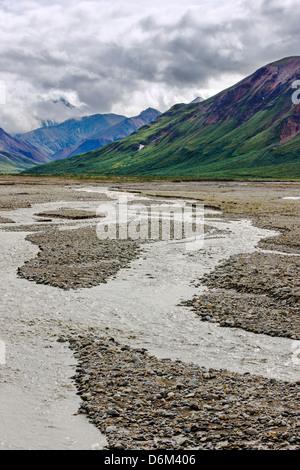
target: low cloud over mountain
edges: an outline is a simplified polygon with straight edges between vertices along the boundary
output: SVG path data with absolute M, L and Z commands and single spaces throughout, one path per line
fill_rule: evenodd
M 43 120 L 50 119 L 59 122 L 76 116 L 111 112 L 128 116 L 136 115 L 143 109 L 151 107 L 165 111 L 178 102 L 188 103 L 196 96 L 207 98 L 251 73 L 263 63 L 268 63 L 282 57 L 299 54 L 299 3 L 295 0 L 261 0 L 254 2 L 243 0 L 231 0 L 224 2 L 217 0 L 159 2 L 155 0 L 151 2 L 132 0 L 126 3 L 119 0 L 114 2 L 86 0 L 60 0 L 54 3 L 47 0 L 12 0 L 0 3 L 0 80 L 6 84 L 6 104 L 0 107 L 0 125 L 10 133 L 26 132 L 40 126 Z M 71 106 L 64 106 L 53 102 L 62 98 Z

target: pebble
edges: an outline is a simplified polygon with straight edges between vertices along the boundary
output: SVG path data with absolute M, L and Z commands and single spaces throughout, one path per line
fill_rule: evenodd
M 17 271 L 19 277 L 41 284 L 50 285 L 65 290 L 75 290 L 83 288 L 90 288 L 106 282 L 108 278 L 114 277 L 120 269 L 128 267 L 129 263 L 140 255 L 142 245 L 136 240 L 100 240 L 97 236 L 95 227 L 85 227 L 71 230 L 55 231 L 50 228 L 43 232 L 39 232 L 28 235 L 26 239 L 39 246 L 40 250 L 36 257 L 24 263 Z
M 82 399 L 80 411 L 107 436 L 107 449 L 144 450 L 167 449 L 171 450 L 186 449 L 212 450 L 222 448 L 235 450 L 260 449 L 272 450 L 281 449 L 291 450 L 300 449 L 300 430 L 299 385 L 278 380 L 274 381 L 263 377 L 234 373 L 227 370 L 214 370 L 167 359 L 159 359 L 143 350 L 143 363 L 131 361 L 133 356 L 139 357 L 140 350 L 129 347 L 103 337 L 82 334 L 77 337 L 75 350 L 79 355 L 76 375 L 72 377 Z M 102 354 L 99 358 L 99 346 Z
M 254 252 L 254 253 L 233 256 L 219 265 L 210 273 L 199 279 L 199 283 L 208 287 L 208 291 L 201 295 L 181 302 L 198 315 L 200 320 L 218 323 L 223 327 L 239 328 L 259 334 L 263 333 L 271 336 L 286 337 L 296 340 L 300 340 L 300 256 L 288 256 L 274 253 Z
M 68 343 L 79 364 L 73 379 L 81 400 L 80 411 L 107 436 L 107 449 L 187 449 L 300 450 L 299 397 L 300 382 L 290 383 L 222 370 L 208 370 L 178 361 L 162 360 L 148 354 L 146 350 L 134 349 L 109 337 L 95 337 L 87 333 L 69 336 L 62 335 L 56 340 L 60 343 Z M 299 258 L 293 254 L 300 253 L 298 213 L 295 205 L 290 212 L 272 214 L 268 199 L 266 213 L 255 214 L 254 222 L 263 228 L 278 228 L 281 232 L 279 237 L 259 241 L 258 248 L 280 250 L 293 256 L 287 256 L 259 251 L 254 253 L 235 256 L 219 265 L 213 272 L 198 281 L 207 286 L 208 290 L 201 296 L 183 302 L 193 313 L 199 314 L 199 321 L 218 322 L 222 327 L 239 328 L 254 332 L 299 339 L 299 295 Z M 86 288 L 105 282 L 123 268 L 128 268 L 130 261 L 142 253 L 141 245 L 130 240 L 101 242 L 95 235 L 94 227 L 60 232 L 54 224 L 48 229 L 38 224 L 9 227 L 6 230 L 36 231 L 26 238 L 41 247 L 39 254 L 19 268 L 18 275 L 33 282 L 47 284 L 64 290 Z M 2 210 L 29 207 L 33 203 L 65 200 L 65 182 L 58 183 L 54 190 L 34 179 L 35 188 L 28 186 L 28 196 L 20 198 L 18 186 L 2 190 L 1 205 Z M 69 191 L 70 200 L 77 200 L 83 195 L 74 191 Z M 96 194 L 83 193 L 85 200 L 97 198 Z M 2 223 L 12 222 L 1 218 Z

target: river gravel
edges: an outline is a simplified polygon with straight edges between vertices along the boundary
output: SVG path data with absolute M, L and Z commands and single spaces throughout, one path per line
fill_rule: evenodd
M 5 425 L 1 432 L 1 448 L 103 448 L 108 445 L 128 448 L 153 446 L 165 448 L 195 446 L 195 434 L 186 438 L 185 431 L 177 433 L 177 443 L 171 415 L 166 417 L 169 429 L 173 427 L 172 436 L 160 436 L 160 443 L 149 434 L 145 438 L 137 431 L 138 439 L 133 438 L 126 430 L 122 440 L 116 438 L 116 429 L 107 430 L 107 426 L 117 426 L 107 420 L 107 407 L 99 408 L 103 395 L 91 411 L 92 425 L 77 411 L 80 407 L 79 396 L 75 393 L 78 383 L 70 378 L 78 361 L 89 360 L 88 349 L 92 341 L 91 359 L 94 352 L 95 341 L 106 342 L 113 338 L 114 348 L 142 355 L 156 371 L 154 377 L 164 377 L 166 368 L 181 363 L 180 370 L 184 370 L 184 364 L 190 364 L 184 377 L 188 378 L 191 370 L 200 374 L 224 370 L 228 371 L 232 385 L 253 376 L 267 389 L 267 384 L 276 384 L 279 401 L 283 399 L 288 382 L 292 384 L 289 394 L 292 408 L 297 395 L 299 378 L 298 341 L 292 338 L 272 336 L 238 328 L 221 328 L 217 322 L 200 321 L 199 317 L 182 302 L 207 293 L 206 285 L 197 285 L 197 280 L 213 271 L 222 260 L 238 254 L 248 254 L 255 250 L 260 239 L 276 233 L 254 227 L 249 220 L 224 220 L 220 215 L 207 213 L 206 222 L 218 231 L 206 234 L 205 246 L 197 252 L 186 252 L 184 244 L 161 242 L 145 244 L 138 256 L 130 256 L 128 268 L 117 270 L 106 280 L 88 288 L 60 289 L 46 282 L 39 284 L 16 275 L 18 270 L 39 256 L 39 248 L 24 238 L 37 236 L 24 231 L 4 229 L 0 233 L 2 251 L 1 264 L 1 338 L 6 344 L 6 361 L 1 367 L 1 412 Z M 298 436 L 294 421 L 297 411 L 276 409 L 276 415 L 265 415 L 275 423 L 265 428 L 264 438 L 259 434 L 253 446 L 296 448 Z M 78 210 L 94 210 L 99 204 L 99 200 L 85 202 L 83 196 L 80 201 L 41 203 L 31 207 L 6 212 L 7 217 L 25 228 L 37 222 L 35 214 L 67 207 Z M 71 227 L 81 230 L 83 239 L 93 226 L 93 221 L 54 221 L 67 235 Z M 252 431 L 243 435 L 243 445 L 251 447 L 251 432 L 257 433 L 251 417 L 249 426 L 243 422 L 242 434 L 247 427 Z M 72 359 L 69 340 L 79 335 L 83 347 Z M 201 433 L 202 445 L 206 448 L 222 447 L 219 438 L 209 439 L 204 445 L 205 429 L 196 430 Z M 142 419 L 131 406 L 132 417 L 127 410 L 125 419 L 136 424 L 133 428 L 139 428 Z M 112 375 L 112 354 L 110 346 L 105 363 L 107 370 L 105 381 Z M 189 390 L 185 382 L 183 389 L 184 394 L 194 393 L 198 403 L 204 390 Z M 104 190 L 106 199 L 116 197 L 118 193 Z M 93 384 L 87 381 L 88 393 L 94 394 Z M 164 393 L 173 393 L 165 383 L 161 385 Z M 135 371 L 127 370 L 128 380 L 134 379 Z M 222 386 L 220 382 L 224 372 L 217 372 L 218 380 L 217 388 Z M 115 363 L 116 368 L 123 370 L 124 363 Z M 161 432 L 165 434 L 165 424 L 160 420 Z M 113 398 L 116 390 L 108 392 Z M 216 433 L 223 435 L 224 427 Z M 234 440 L 231 434 L 229 448 Z M 40 222 L 47 227 L 50 222 Z M 103 434 L 96 429 L 95 424 L 100 428 Z

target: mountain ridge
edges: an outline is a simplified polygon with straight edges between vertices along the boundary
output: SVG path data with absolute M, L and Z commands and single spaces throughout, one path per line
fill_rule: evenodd
M 67 150 L 77 146 L 86 138 L 123 120 L 125 116 L 113 114 L 94 114 L 94 115 L 68 119 L 60 123 L 41 127 L 17 136 L 21 140 L 29 144 L 34 146 L 47 154 L 52 161 L 60 158 L 65 158 L 68 154 Z
M 56 123 L 50 120 L 43 122 L 41 127 L 25 133 L 13 136 L 7 133 L 4 129 L 0 128 L 0 173 L 17 173 L 38 165 L 60 159 L 66 158 L 73 154 L 78 154 L 81 150 L 84 151 L 97 149 L 110 142 L 124 138 L 139 128 L 155 119 L 161 112 L 152 108 L 147 108 L 138 115 L 130 118 L 112 113 L 106 114 L 97 114 L 68 119 L 60 123 Z
M 115 141 L 120 140 L 126 137 L 141 127 L 153 121 L 161 113 L 155 109 L 149 107 L 138 115 L 130 118 L 126 118 L 122 121 L 109 128 L 104 130 L 93 136 L 93 138 L 85 140 L 68 155 L 69 157 L 90 151 L 101 147 Z
M 105 144 L 125 137 L 160 114 L 160 112 L 149 107 L 137 116 L 129 118 L 125 116 L 112 113 L 104 114 L 97 114 L 69 119 L 61 123 L 42 127 L 18 136 L 19 139 L 39 149 L 48 155 L 51 160 L 63 159 L 75 154 L 81 153 L 80 147 L 87 141 L 86 146 L 90 146 L 89 150 L 93 150 L 99 148 Z M 124 128 L 122 131 L 122 124 Z
M 153 122 L 116 143 L 109 144 L 99 150 L 71 157 L 66 161 L 43 165 L 34 169 L 31 173 L 40 174 L 65 174 L 153 176 L 164 177 L 267 178 L 300 178 L 300 106 L 292 103 L 292 83 L 300 77 L 300 56 L 294 56 L 281 59 L 263 66 L 234 85 L 203 101 L 189 104 L 177 104 L 161 115 Z

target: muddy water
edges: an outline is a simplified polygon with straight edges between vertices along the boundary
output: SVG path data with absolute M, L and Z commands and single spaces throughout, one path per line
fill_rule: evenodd
M 203 323 L 188 309 L 177 304 L 206 289 L 192 285 L 192 281 L 213 269 L 219 261 L 233 254 L 253 251 L 261 237 L 270 236 L 270 232 L 254 228 L 248 220 L 226 221 L 213 217 L 210 221 L 207 213 L 206 223 L 223 231 L 220 235 L 207 234 L 203 248 L 198 251 L 187 251 L 183 243 L 158 242 L 146 245 L 142 256 L 131 263 L 131 268 L 120 271 L 115 278 L 97 287 L 75 291 L 64 291 L 48 286 L 35 284 L 16 277 L 16 269 L 26 260 L 36 255 L 37 248 L 25 240 L 26 233 L 0 232 L 1 255 L 0 266 L 0 293 L 1 299 L 0 338 L 6 345 L 5 363 L 0 366 L 0 449 L 100 449 L 105 443 L 105 439 L 84 417 L 75 414 L 80 404 L 70 377 L 74 374 L 76 362 L 66 344 L 57 342 L 59 335 L 74 331 L 83 332 L 105 333 L 134 346 L 146 347 L 149 352 L 160 357 L 168 357 L 196 363 L 208 367 L 223 368 L 291 381 L 298 380 L 300 375 L 299 365 L 292 361 L 293 341 L 248 333 L 238 329 L 221 328 L 216 324 Z M 58 208 L 62 205 L 53 203 L 11 212 L 7 215 L 18 223 L 32 223 L 34 214 L 40 210 Z M 68 207 L 87 208 L 87 203 L 68 203 Z M 106 195 L 117 198 L 117 194 L 107 190 Z M 94 205 L 88 202 L 88 210 Z M 70 225 L 62 223 L 64 228 Z
M 74 373 L 75 362 L 68 347 L 55 342 L 61 329 L 60 316 L 62 312 L 57 303 L 48 305 L 50 291 L 40 289 L 21 279 L 16 279 L 16 270 L 27 258 L 36 255 L 36 247 L 25 241 L 23 233 L 2 233 L 0 235 L 1 253 L 0 268 L 0 294 L 1 302 L 0 335 L 5 344 L 5 363 L 0 365 L 0 449 L 95 449 L 103 447 L 104 438 L 81 416 L 76 416 L 79 400 L 70 378 Z M 51 292 L 50 299 L 55 300 L 55 293 Z

